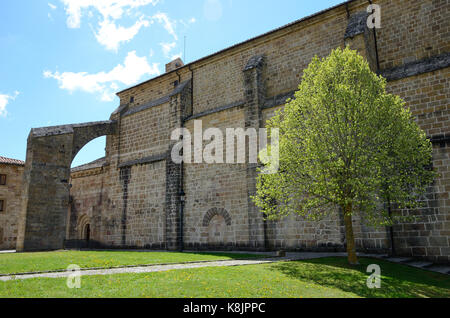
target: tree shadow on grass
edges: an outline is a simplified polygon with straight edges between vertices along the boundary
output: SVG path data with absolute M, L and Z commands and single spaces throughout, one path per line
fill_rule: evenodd
M 346 258 L 325 258 L 319 259 L 274 264 L 271 269 L 277 270 L 288 276 L 299 280 L 317 284 L 326 287 L 338 288 L 340 290 L 353 293 L 361 297 L 376 298 L 394 298 L 401 297 L 407 298 L 450 297 L 450 276 L 409 267 L 404 265 L 396 264 L 376 259 L 363 258 L 359 260 L 360 265 L 354 266 L 349 265 Z M 366 272 L 367 268 L 369 264 L 376 264 L 380 265 L 381 271 L 381 288 L 377 288 L 371 289 L 366 286 L 367 278 L 372 274 Z

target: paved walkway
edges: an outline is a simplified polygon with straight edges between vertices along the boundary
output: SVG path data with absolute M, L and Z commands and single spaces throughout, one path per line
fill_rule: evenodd
M 247 265 L 271 263 L 281 261 L 281 258 L 275 259 L 251 260 L 239 260 L 221 261 L 203 262 L 179 264 L 163 265 L 154 265 L 135 267 L 126 267 L 107 269 L 90 270 L 88 269 L 80 271 L 81 276 L 102 275 L 108 275 L 130 273 L 141 273 L 160 272 L 172 270 L 208 267 L 221 267 L 232 266 Z M 63 271 L 65 272 L 60 272 L 36 274 L 29 274 L 10 276 L 6 276 L 0 277 L 0 281 L 7 281 L 17 279 L 44 278 L 60 278 L 67 277 L 75 273 L 71 271 Z
M 10 253 L 14 253 L 17 251 L 13 250 L 0 250 L 0 254 Z
M 262 264 L 322 258 L 327 257 L 345 257 L 347 253 L 287 253 L 285 257 L 274 257 L 251 260 L 236 260 L 214 261 L 206 261 L 175 264 L 136 266 L 132 266 L 104 269 L 81 269 L 80 276 L 104 275 L 108 275 L 130 273 L 142 273 L 159 272 L 182 269 L 209 267 L 223 267 L 249 265 Z M 371 257 L 386 260 L 392 262 L 429 270 L 446 274 L 450 274 L 450 267 L 443 265 L 435 265 L 432 263 L 415 261 L 408 258 L 389 258 L 384 255 L 358 253 L 358 257 Z M 20 274 L 5 276 L 0 276 L 0 281 L 5 281 L 21 279 L 42 278 L 64 278 L 74 274 L 74 271 L 57 271 L 55 272 Z M 272 253 L 263 253 L 272 256 Z

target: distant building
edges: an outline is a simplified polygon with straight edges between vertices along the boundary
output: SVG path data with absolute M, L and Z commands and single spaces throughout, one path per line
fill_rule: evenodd
M 25 162 L 20 160 L 7 158 L 0 156 L 0 250 L 15 249 L 17 236 L 19 215 L 21 211 L 21 207 L 22 201 L 21 197 L 22 189 L 22 180 Z

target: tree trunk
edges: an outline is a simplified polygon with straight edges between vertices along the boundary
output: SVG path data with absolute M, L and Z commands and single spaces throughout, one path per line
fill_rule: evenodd
M 352 206 L 351 204 L 347 204 L 347 205 L 344 209 L 344 221 L 346 233 L 346 237 L 348 260 L 349 264 L 354 265 L 360 264 L 358 262 L 358 261 L 355 248 L 355 242 L 353 230 L 352 219 Z

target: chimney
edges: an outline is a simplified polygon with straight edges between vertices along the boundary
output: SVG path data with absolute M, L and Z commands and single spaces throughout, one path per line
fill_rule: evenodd
M 170 72 L 183 66 L 184 64 L 180 57 L 176 59 L 167 64 L 166 65 L 166 73 L 169 72 Z

